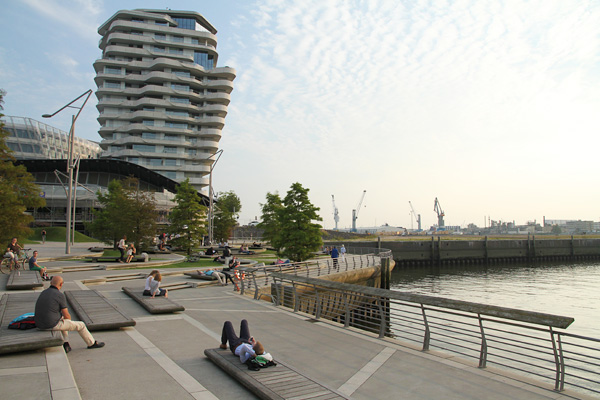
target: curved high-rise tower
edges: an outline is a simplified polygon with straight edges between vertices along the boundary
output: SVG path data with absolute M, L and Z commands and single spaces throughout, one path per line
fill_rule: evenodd
M 99 45 L 103 56 L 94 63 L 96 77 L 101 143 L 104 152 L 102 156 L 121 159 L 142 165 L 176 181 L 184 181 L 187 177 L 198 191 L 208 185 L 208 175 L 213 158 L 209 158 L 217 152 L 235 76 L 235 69 L 227 67 L 217 68 L 217 48 L 216 30 L 200 13 L 187 11 L 136 9 L 118 11 L 97 30 L 102 37 Z

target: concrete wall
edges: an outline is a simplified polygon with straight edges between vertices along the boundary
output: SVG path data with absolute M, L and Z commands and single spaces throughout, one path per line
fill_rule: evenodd
M 491 240 L 486 237 L 481 240 L 444 240 L 438 237 L 433 237 L 432 240 L 419 240 L 385 241 L 377 242 L 381 248 L 392 250 L 394 259 L 400 268 L 407 266 L 469 264 L 508 262 L 523 262 L 561 260 L 589 260 L 600 259 L 600 239 L 538 239 L 534 237 L 526 239 Z M 374 242 L 345 242 L 346 247 L 374 247 Z M 329 242 L 325 245 L 339 245 L 343 242 Z

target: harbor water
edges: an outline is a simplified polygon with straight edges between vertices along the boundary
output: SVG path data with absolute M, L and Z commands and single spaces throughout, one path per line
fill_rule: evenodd
M 576 319 L 567 330 L 568 332 L 596 338 L 600 338 L 600 320 L 598 316 L 600 309 L 600 263 L 596 262 L 578 263 L 564 262 L 562 263 L 541 263 L 530 265 L 511 265 L 487 267 L 483 266 L 467 266 L 453 268 L 394 269 L 391 281 L 391 289 L 401 291 L 513 308 L 571 317 Z

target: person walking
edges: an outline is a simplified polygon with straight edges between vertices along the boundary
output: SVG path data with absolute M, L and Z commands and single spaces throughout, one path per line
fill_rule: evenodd
M 343 259 L 344 257 L 345 259 L 346 249 L 344 245 L 343 243 L 340 249 L 341 258 Z
M 125 235 L 124 234 L 122 238 L 118 243 L 118 248 L 120 252 L 121 255 L 119 261 L 120 262 L 122 263 L 125 262 L 125 256 L 127 248 L 126 242 L 127 236 Z
M 338 268 L 338 262 L 339 252 L 336 246 L 333 246 L 332 250 L 331 251 L 331 257 L 333 260 L 333 266 L 334 268 Z
M 66 353 L 70 352 L 71 348 L 68 339 L 68 331 L 77 331 L 86 344 L 88 349 L 101 348 L 106 343 L 96 341 L 87 328 L 84 322 L 78 321 L 72 321 L 67 306 L 66 296 L 60 291 L 64 283 L 63 277 L 56 275 L 51 279 L 51 286 L 43 291 L 39 296 L 36 302 L 35 307 L 34 319 L 36 326 L 39 330 L 45 330 L 60 331 L 64 342 L 63 347 Z
M 45 229 L 44 228 L 41 232 L 42 242 L 42 244 L 45 244 L 46 238 L 46 234 L 47 234 Z

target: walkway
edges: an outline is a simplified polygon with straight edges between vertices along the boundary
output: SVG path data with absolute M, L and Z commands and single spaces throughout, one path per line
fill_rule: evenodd
M 271 354 L 319 381 L 357 399 L 507 399 L 564 399 L 567 394 L 555 392 L 462 364 L 458 360 L 412 349 L 323 321 L 317 321 L 279 309 L 265 302 L 251 300 L 232 291 L 232 286 L 212 286 L 172 291 L 170 297 L 187 308 L 182 314 L 152 316 L 121 291 L 121 286 L 143 287 L 143 279 L 112 282 L 90 287 L 101 292 L 137 323 L 134 328 L 95 333 L 96 339 L 107 342 L 105 348 L 87 351 L 82 340 L 75 333 L 70 340 L 73 350 L 66 356 L 61 347 L 35 352 L 0 356 L 0 384 L 3 399 L 84 399 L 89 400 L 162 398 L 181 399 L 250 399 L 255 398 L 203 356 L 203 349 L 218 347 L 223 320 L 231 320 L 236 328 L 243 317 L 249 321 L 252 334 L 260 340 Z M 126 271 L 82 271 L 65 273 L 65 290 L 85 288 L 81 281 Z M 165 276 L 164 283 L 185 280 L 180 276 Z M 6 274 L 0 277 L 0 294 L 5 292 Z

